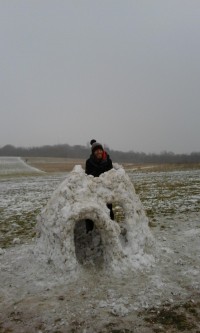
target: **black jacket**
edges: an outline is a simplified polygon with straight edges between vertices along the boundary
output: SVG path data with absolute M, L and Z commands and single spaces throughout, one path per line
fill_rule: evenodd
M 112 161 L 109 156 L 108 153 L 104 160 L 103 159 L 99 161 L 95 159 L 93 155 L 91 155 L 89 159 L 86 162 L 85 171 L 87 175 L 92 175 L 95 177 L 99 177 L 100 175 L 101 174 L 107 171 L 108 171 L 113 168 Z

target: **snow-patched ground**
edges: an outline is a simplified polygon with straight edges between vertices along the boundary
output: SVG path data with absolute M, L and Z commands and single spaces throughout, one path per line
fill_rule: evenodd
M 19 157 L 4 157 L 0 156 L 0 176 L 4 175 L 23 174 L 37 173 L 41 173 L 41 171 L 35 168 L 30 166 L 24 161 Z
M 173 307 L 188 302 L 198 305 L 200 292 L 200 249 L 199 182 L 200 171 L 189 172 L 149 173 L 134 173 L 130 175 L 146 209 L 150 211 L 151 231 L 157 242 L 158 250 L 155 255 L 155 264 L 134 272 L 124 272 L 120 277 L 113 274 L 106 274 L 91 267 L 87 269 L 78 277 L 60 274 L 51 263 L 46 263 L 46 258 L 41 256 L 36 258 L 34 252 L 35 240 L 1 250 L 0 261 L 0 284 L 1 288 L 0 301 L 0 332 L 82 332 L 86 333 L 95 332 L 146 332 L 178 332 L 184 330 L 178 328 L 173 320 L 167 327 L 162 321 L 155 323 L 144 320 L 148 309 L 159 312 L 163 306 Z M 7 221 L 8 230 L 17 227 L 13 226 L 15 214 L 22 217 L 28 211 L 42 207 L 60 182 L 66 177 L 62 175 L 46 175 L 28 178 L 4 179 L 0 182 L 1 225 L 10 213 L 11 219 Z M 199 311 L 198 306 L 196 316 L 189 317 L 188 322 L 194 320 L 195 328 L 185 325 L 185 332 L 198 332 L 200 328 L 198 319 Z
M 114 327 L 122 330 L 113 332 L 124 332 L 124 328 L 129 332 L 152 332 L 150 327 L 142 321 L 142 317 L 138 317 L 139 312 L 153 307 L 159 309 L 164 304 L 179 304 L 189 300 L 197 303 L 200 293 L 200 254 L 199 249 L 200 239 L 199 216 L 192 214 L 189 220 L 178 217 L 160 220 L 153 230 L 153 234 L 160 244 L 160 251 L 157 255 L 155 264 L 150 268 L 135 272 L 125 273 L 120 277 L 111 274 L 107 276 L 99 271 L 91 269 L 86 271 L 78 278 L 62 275 L 51 265 L 41 259 L 37 260 L 33 254 L 34 243 L 15 247 L 8 250 L 0 257 L 1 271 L 0 279 L 1 287 L 0 326 L 9 328 L 15 332 L 111 332 L 108 327 Z M 161 332 L 165 331 L 163 326 L 159 325 Z

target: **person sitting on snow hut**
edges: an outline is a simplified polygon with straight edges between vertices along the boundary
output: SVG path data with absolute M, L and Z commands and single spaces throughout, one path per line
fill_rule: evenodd
M 112 161 L 107 153 L 103 148 L 102 144 L 98 143 L 96 140 L 92 139 L 90 142 L 91 146 L 91 153 L 90 157 L 86 161 L 85 169 L 85 173 L 88 175 L 93 175 L 94 177 L 98 177 L 103 173 L 112 169 L 113 168 Z M 94 224 L 91 220 L 87 219 L 86 222 L 86 233 L 93 230 Z M 112 208 L 112 204 L 107 204 L 107 206 L 110 210 L 110 217 L 113 221 L 114 219 L 114 214 Z

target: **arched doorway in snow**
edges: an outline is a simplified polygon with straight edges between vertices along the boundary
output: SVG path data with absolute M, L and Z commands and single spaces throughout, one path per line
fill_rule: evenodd
M 75 253 L 78 263 L 86 267 L 87 266 L 91 266 L 89 265 L 95 266 L 100 269 L 103 268 L 104 260 L 104 252 L 102 240 L 101 235 L 97 227 L 96 227 L 94 222 L 94 226 L 92 231 L 86 233 L 86 227 L 85 220 L 79 220 L 81 221 L 76 221 L 74 229 L 74 239 Z

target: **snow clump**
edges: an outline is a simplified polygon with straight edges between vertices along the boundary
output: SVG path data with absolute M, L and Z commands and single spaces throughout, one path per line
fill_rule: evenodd
M 48 263 L 53 263 L 57 268 L 63 272 L 76 272 L 79 270 L 94 267 L 104 272 L 114 271 L 119 273 L 128 270 L 133 270 L 151 265 L 154 261 L 155 242 L 148 226 L 148 220 L 141 202 L 139 198 L 136 194 L 132 183 L 122 167 L 116 164 L 113 169 L 100 175 L 100 177 L 94 177 L 90 175 L 86 175 L 81 166 L 76 165 L 72 171 L 55 191 L 46 206 L 38 217 L 37 224 L 38 239 L 36 246 L 36 253 L 44 253 Z M 115 207 L 120 207 L 123 213 L 120 221 L 117 221 L 116 216 L 111 220 L 108 204 L 112 204 L 115 216 Z M 94 222 L 94 229 L 90 232 L 86 234 L 85 222 L 86 218 Z

